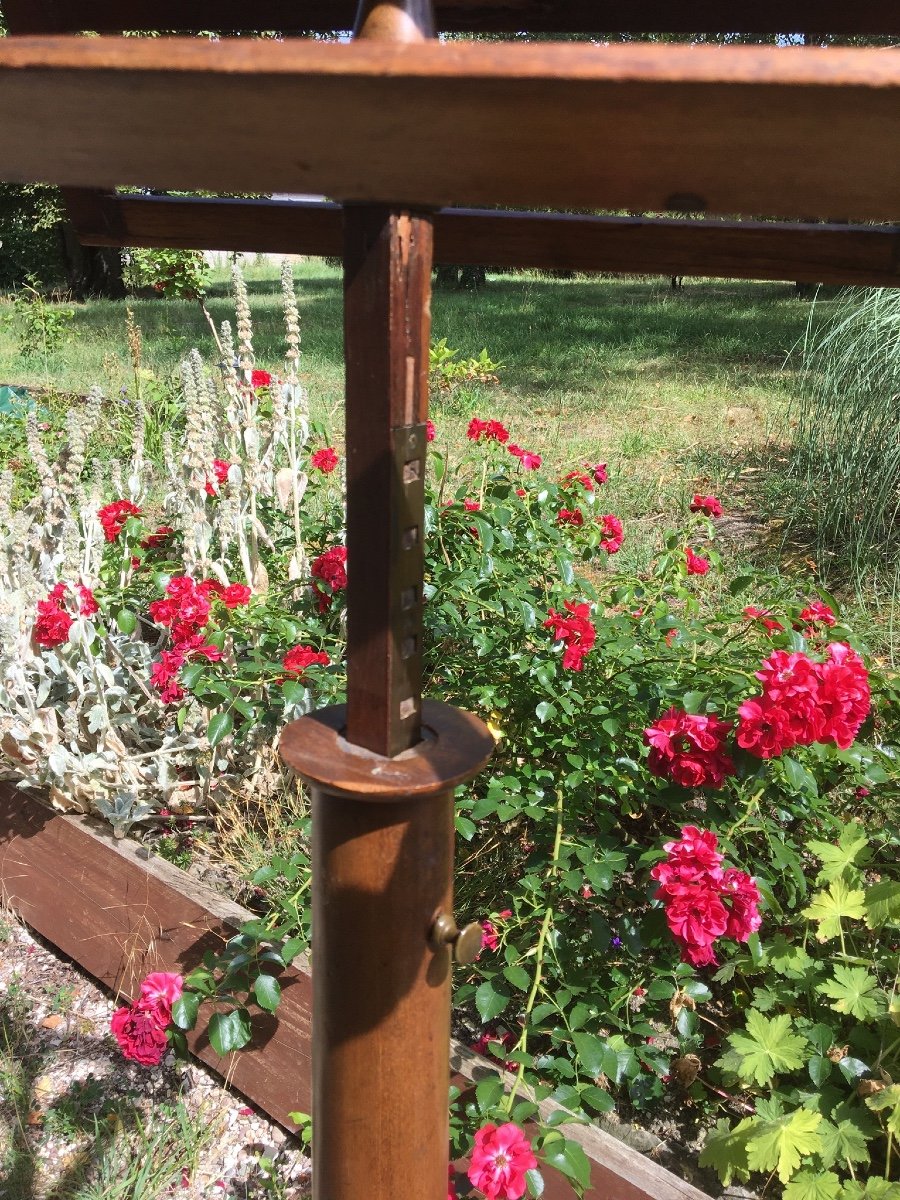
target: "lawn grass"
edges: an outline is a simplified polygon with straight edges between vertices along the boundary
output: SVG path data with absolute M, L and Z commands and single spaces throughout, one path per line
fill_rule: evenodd
M 658 547 L 665 530 L 678 527 L 693 490 L 715 491 L 738 520 L 725 547 L 730 566 L 740 569 L 745 556 L 776 568 L 787 563 L 808 574 L 813 561 L 802 548 L 783 547 L 771 497 L 778 494 L 770 475 L 773 429 L 780 432 L 800 364 L 792 353 L 805 334 L 811 305 L 787 283 L 688 280 L 683 290 L 673 292 L 667 279 L 584 277 L 564 281 L 536 273 L 490 276 L 488 286 L 477 293 L 436 290 L 433 300 L 433 335 L 469 358 L 485 348 L 499 367 L 499 383 L 433 394 L 432 412 L 438 426 L 438 446 L 456 457 L 462 451 L 467 420 L 474 414 L 502 419 L 517 443 L 541 453 L 556 469 L 605 459 L 611 471 L 603 502 L 626 522 L 627 538 L 617 565 L 641 570 Z M 110 400 L 100 456 L 125 453 L 132 419 L 128 401 L 134 385 L 125 332 L 125 303 L 101 300 L 76 305 L 71 340 L 49 355 L 24 358 L 18 353 L 17 316 L 0 304 L 0 383 L 35 385 L 81 394 L 97 382 Z M 302 328 L 303 371 L 313 413 L 336 443 L 342 437 L 343 360 L 340 270 L 317 258 L 294 264 Z M 211 334 L 198 305 L 188 301 L 135 298 L 129 302 L 143 337 L 143 363 L 161 379 L 171 379 L 181 357 L 195 345 L 214 362 Z M 278 370 L 283 350 L 280 287 L 275 264 L 245 266 L 254 317 L 254 345 L 258 366 Z M 892 599 L 868 596 L 866 614 L 880 648 L 893 652 Z M 207 305 L 216 322 L 234 317 L 227 274 L 215 274 Z M 20 456 L 21 438 L 1 436 L 0 459 Z M 835 302 L 819 295 L 816 316 L 825 320 Z M 48 402 L 56 424 L 67 400 Z

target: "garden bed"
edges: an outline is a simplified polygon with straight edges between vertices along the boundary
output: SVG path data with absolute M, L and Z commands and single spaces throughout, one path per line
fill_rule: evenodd
M 0 782 L 0 887 L 5 902 L 33 928 L 116 994 L 133 998 L 143 977 L 152 970 L 187 970 L 200 961 L 205 950 L 219 946 L 253 914 L 193 880 L 177 867 L 150 855 L 137 841 L 113 838 L 102 824 L 87 818 L 56 814 L 39 800 Z M 258 1011 L 253 1014 L 254 1036 L 251 1046 L 224 1059 L 216 1055 L 201 1029 L 188 1036 L 191 1051 L 287 1129 L 295 1129 L 288 1113 L 311 1108 L 311 1020 L 312 982 L 307 968 L 288 967 L 281 977 L 283 996 L 277 1017 Z M 701 1200 L 705 1194 L 596 1126 L 572 1126 L 566 1135 L 580 1143 L 591 1161 L 589 1200 Z M 458 1043 L 452 1043 L 451 1061 L 458 1085 L 465 1087 L 496 1068 Z M 546 1178 L 548 1200 L 560 1200 L 571 1195 L 569 1185 L 553 1172 Z M 541 1109 L 558 1107 L 546 1100 Z

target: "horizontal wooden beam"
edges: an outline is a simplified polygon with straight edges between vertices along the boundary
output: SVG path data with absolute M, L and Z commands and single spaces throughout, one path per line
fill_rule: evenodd
M 837 35 L 893 34 L 900 32 L 900 8 L 894 0 L 802 0 L 712 0 L 626 0 L 436 0 L 436 25 L 441 30 L 471 32 L 623 32 L 792 33 L 818 29 Z M 355 0 L 224 0 L 132 0 L 124 7 L 121 0 L 5 0 L 4 6 L 11 28 L 18 33 L 62 33 L 86 30 L 113 34 L 124 30 L 203 30 L 236 31 L 248 28 L 287 31 L 322 32 L 352 28 L 356 9 Z
M 434 214 L 435 262 L 541 269 L 787 280 L 888 287 L 900 285 L 900 227 L 889 227 L 608 217 L 449 208 Z M 70 196 L 70 212 L 82 242 L 92 245 L 177 248 L 340 256 L 342 252 L 342 207 L 331 203 L 131 196 L 79 191 Z
M 211 44 L 194 39 L 71 39 L 7 38 L 0 41 L 0 173 L 9 182 L 43 181 L 71 186 L 148 186 L 162 189 L 326 194 L 336 199 L 434 206 L 489 203 L 512 207 L 593 208 L 825 217 L 837 213 L 850 220 L 895 220 L 900 205 L 900 50 L 462 43 L 399 46 L 235 40 Z
M 154 969 L 184 973 L 198 962 L 206 949 L 217 948 L 254 914 L 222 896 L 128 838 L 114 839 L 105 825 L 88 818 L 62 815 L 5 781 L 0 781 L 0 897 L 14 912 L 104 986 L 130 1000 L 136 995 L 142 977 Z M 311 1108 L 311 1021 L 312 981 L 307 960 L 301 959 L 281 973 L 282 999 L 275 1016 L 253 1009 L 254 1038 L 249 1048 L 219 1059 L 202 1028 L 187 1037 L 191 1051 L 288 1130 L 295 1130 L 288 1113 Z M 591 1162 L 591 1183 L 584 1200 L 710 1200 L 707 1195 L 596 1126 L 566 1125 L 566 1135 L 580 1142 Z M 498 1070 L 455 1040 L 451 1045 L 451 1065 L 462 1088 Z M 551 1169 L 547 1174 L 545 1200 L 566 1200 L 572 1196 L 571 1184 Z M 558 1105 L 547 1099 L 540 1104 L 545 1120 Z

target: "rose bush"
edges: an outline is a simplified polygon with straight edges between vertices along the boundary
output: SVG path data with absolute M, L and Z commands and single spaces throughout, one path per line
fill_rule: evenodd
M 472 1155 L 477 1130 L 532 1122 L 547 1095 L 580 1116 L 684 1113 L 686 1122 L 727 1122 L 709 1141 L 709 1162 L 733 1173 L 770 1170 L 771 1139 L 792 1139 L 812 1114 L 873 1146 L 872 1178 L 891 1179 L 893 1020 L 897 962 L 897 690 L 828 598 L 759 572 L 724 579 L 713 538 L 722 502 L 699 493 L 646 571 L 619 568 L 629 544 L 628 521 L 606 510 L 607 463 L 552 463 L 487 413 L 433 422 L 426 502 L 425 673 L 427 692 L 482 713 L 498 742 L 491 766 L 457 797 L 457 910 L 484 920 L 482 956 L 459 979 L 454 1003 L 472 1042 L 497 1061 L 498 1077 L 455 1099 L 454 1151 Z M 288 346 L 284 374 L 256 380 L 248 308 L 237 280 L 239 350 L 225 356 L 217 378 L 194 356 L 184 368 L 184 448 L 153 470 L 138 432 L 131 464 L 89 474 L 85 432 L 75 426 L 54 470 L 34 429 L 29 436 L 41 489 L 21 512 L 7 514 L 0 566 L 0 742 L 10 772 L 50 789 L 55 802 L 105 814 L 117 830 L 154 828 L 166 813 L 215 815 L 217 795 L 259 791 L 258 763 L 287 719 L 342 694 L 344 590 L 353 568 L 343 544 L 342 460 L 325 429 L 311 429 L 299 380 L 296 310 L 286 287 Z M 279 969 L 307 945 L 309 859 L 303 822 L 295 845 L 253 876 L 269 908 L 188 976 L 171 1016 L 180 1030 L 208 1017 L 210 1042 L 223 1054 L 251 1040 L 250 1003 L 277 1008 Z M 831 1152 L 809 1132 L 778 1165 L 786 1187 L 818 1170 L 860 1177 L 859 1150 Z M 844 838 L 853 818 L 864 822 L 866 847 L 813 896 L 812 855 Z M 584 1186 L 588 1161 L 557 1128 L 540 1128 L 529 1152 Z M 147 1010 L 136 1006 L 117 1019 L 124 1044 L 150 1059 L 163 1044 Z M 538 1180 L 494 1156 L 482 1182 L 537 1190 Z M 869 1095 L 836 1090 L 821 1058 Z M 785 1017 L 803 1043 L 778 1057 Z M 872 921 L 855 945 L 844 923 Z M 806 939 L 786 937 L 809 911 Z

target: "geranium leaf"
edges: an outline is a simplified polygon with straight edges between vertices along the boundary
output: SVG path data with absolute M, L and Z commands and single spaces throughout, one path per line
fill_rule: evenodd
M 854 821 L 842 829 L 837 845 L 821 841 L 810 841 L 806 847 L 823 863 L 818 878 L 826 882 L 839 879 L 848 867 L 861 865 L 871 858 L 870 839 L 863 829 Z
M 881 1112 L 887 1111 L 886 1123 L 888 1131 L 896 1138 L 900 1138 L 900 1084 L 893 1084 L 867 1097 L 865 1103 L 872 1111 Z
M 900 882 L 883 881 L 868 887 L 865 894 L 865 918 L 867 926 L 872 929 L 877 929 L 888 923 L 900 923 Z
M 877 979 L 861 967 L 850 967 L 840 964 L 835 967 L 834 978 L 824 981 L 816 990 L 828 996 L 834 1001 L 831 1006 L 835 1011 L 851 1015 L 865 1023 L 877 1016 L 881 1006 L 881 994 Z
M 842 879 L 832 881 L 827 891 L 820 891 L 814 896 L 811 904 L 803 911 L 803 915 L 818 923 L 817 940 L 824 941 L 840 936 L 842 928 L 841 923 L 842 919 L 862 918 L 865 910 L 865 894 L 862 890 L 850 888 Z
M 786 1184 L 796 1172 L 804 1156 L 817 1152 L 821 1147 L 821 1139 L 817 1131 L 822 1119 L 821 1114 L 807 1109 L 800 1108 L 774 1122 L 759 1122 L 748 1140 L 748 1163 L 751 1169 L 767 1172 L 776 1171 L 781 1182 Z
M 749 1167 L 747 1159 L 747 1141 L 754 1124 L 753 1119 L 745 1119 L 732 1129 L 727 1120 L 720 1119 L 713 1130 L 709 1133 L 699 1158 L 699 1166 L 713 1168 L 717 1173 L 721 1182 L 727 1187 L 731 1184 L 732 1180 L 745 1181 L 749 1178 Z
M 747 1016 L 745 1032 L 735 1032 L 727 1038 L 741 1059 L 738 1069 L 740 1078 L 760 1084 L 766 1084 L 778 1073 L 795 1069 L 803 1065 L 806 1040 L 791 1032 L 791 1017 L 784 1013 L 770 1020 L 754 1009 Z
M 823 1173 L 804 1170 L 798 1173 L 785 1188 L 783 1195 L 784 1200 L 836 1200 L 841 1191 L 841 1182 L 838 1176 L 829 1171 Z
M 834 1123 L 823 1119 L 818 1130 L 822 1145 L 819 1153 L 825 1167 L 830 1167 L 836 1163 L 849 1161 L 863 1163 L 868 1162 L 870 1158 L 865 1133 L 854 1120 L 846 1118 Z

